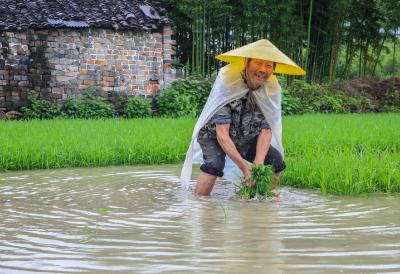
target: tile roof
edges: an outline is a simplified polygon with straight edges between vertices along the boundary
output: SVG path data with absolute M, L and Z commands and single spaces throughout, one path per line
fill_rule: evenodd
M 146 30 L 155 29 L 159 26 L 170 22 L 164 9 L 150 5 L 146 0 L 33 0 L 29 1 L 23 0 L 0 0 L 0 30 L 14 30 L 35 29 L 58 28 L 85 28 L 89 27 L 121 29 L 137 29 Z

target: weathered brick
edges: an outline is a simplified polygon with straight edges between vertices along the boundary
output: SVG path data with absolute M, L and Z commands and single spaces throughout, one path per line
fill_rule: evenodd
M 92 80 L 84 80 L 84 85 L 93 85 L 94 83 L 94 81 Z
M 49 30 L 39 30 L 35 32 L 39 35 L 48 35 L 49 34 Z
M 77 72 L 72 71 L 68 71 L 67 73 L 66 71 L 64 75 L 67 77 L 76 77 L 77 76 Z
M 71 77 L 63 76 L 56 76 L 55 79 L 57 82 L 65 82 L 69 80 L 70 78 Z
M 173 33 L 172 29 L 169 27 L 164 27 L 163 34 L 164 38 L 166 36 L 171 36 Z
M 86 75 L 87 74 L 87 70 L 85 69 L 81 69 L 83 68 L 79 69 L 79 75 Z
M 50 73 L 52 73 L 52 75 L 56 76 L 60 76 L 65 75 L 65 72 L 62 70 L 54 70 Z
M 103 77 L 103 80 L 107 82 L 113 82 L 114 81 L 114 77 Z
M 108 92 L 113 91 L 114 88 L 112 87 L 101 87 L 102 90 Z
M 95 64 L 98 65 L 106 65 L 107 63 L 107 61 L 103 59 L 104 60 L 95 60 Z

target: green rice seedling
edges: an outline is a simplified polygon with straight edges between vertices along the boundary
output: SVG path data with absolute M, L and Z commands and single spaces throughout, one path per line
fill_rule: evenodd
M 220 204 L 221 207 L 223 211 L 224 217 L 224 222 L 227 222 L 229 217 L 228 209 L 222 204 Z
M 255 182 L 254 187 L 250 187 L 245 184 L 244 179 L 242 179 L 239 188 L 236 192 L 236 196 L 243 200 L 247 200 L 257 198 L 255 199 L 262 200 L 268 197 L 275 197 L 276 195 L 272 190 L 272 186 L 273 172 L 270 166 L 260 165 L 254 165 L 251 170 L 251 180 Z
M 400 193 L 400 113 L 381 113 L 377 114 L 311 114 L 283 117 L 283 141 L 287 168 L 282 172 L 281 185 L 322 190 L 323 194 L 356 195 L 371 193 Z M 129 165 L 182 164 L 190 141 L 195 118 L 142 118 L 144 119 L 61 120 L 0 121 L 0 171 L 11 170 L 72 167 L 82 167 L 116 165 Z M 251 191 L 244 189 L 242 196 L 251 197 Z
M 42 169 L 47 168 L 103 166 L 113 165 L 158 164 L 176 164 L 182 162 L 189 144 L 195 119 L 191 118 L 172 119 L 168 118 L 144 118 L 139 119 L 73 120 L 42 120 L 20 121 L 0 121 L 0 137 L 2 141 L 0 148 L 0 170 Z
M 98 208 L 94 208 L 93 210 L 102 214 L 105 214 L 111 211 L 111 209 L 107 207 L 102 207 Z
M 397 192 L 400 187 L 400 140 L 399 136 L 400 128 L 400 115 L 393 113 L 383 114 L 358 114 L 336 115 L 314 115 L 292 116 L 284 119 L 284 140 L 286 169 L 283 173 L 282 184 L 291 186 L 320 189 L 322 193 L 329 193 L 341 195 L 355 195 L 380 192 L 389 193 Z M 300 123 L 305 128 L 299 128 Z

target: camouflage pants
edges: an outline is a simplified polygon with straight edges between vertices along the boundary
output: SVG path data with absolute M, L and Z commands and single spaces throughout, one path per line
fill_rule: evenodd
M 225 166 L 225 158 L 226 154 L 218 143 L 217 139 L 211 138 L 202 138 L 197 140 L 201 147 L 203 154 L 203 158 L 204 162 L 200 168 L 203 172 L 220 177 L 224 176 L 223 175 L 223 170 Z M 275 173 L 281 172 L 286 166 L 282 156 L 278 150 L 272 146 L 270 146 L 264 162 L 265 165 L 272 165 Z M 238 151 L 243 158 L 250 162 L 253 162 L 256 154 L 257 137 L 251 141 L 244 147 L 237 147 Z

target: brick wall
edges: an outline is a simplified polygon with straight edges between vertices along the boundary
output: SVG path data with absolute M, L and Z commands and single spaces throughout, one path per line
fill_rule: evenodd
M 174 76 L 174 72 L 171 68 L 174 42 L 171 38 L 171 27 L 167 26 L 159 33 L 128 31 L 119 31 L 99 29 L 93 29 L 71 30 L 67 29 L 49 30 L 31 30 L 24 32 L 0 32 L 0 108 L 15 109 L 26 104 L 28 91 L 33 89 L 39 92 L 42 98 L 65 100 L 69 94 L 79 96 L 87 89 L 93 85 L 101 96 L 111 99 L 119 95 L 133 95 L 152 96 L 165 86 L 170 84 Z

